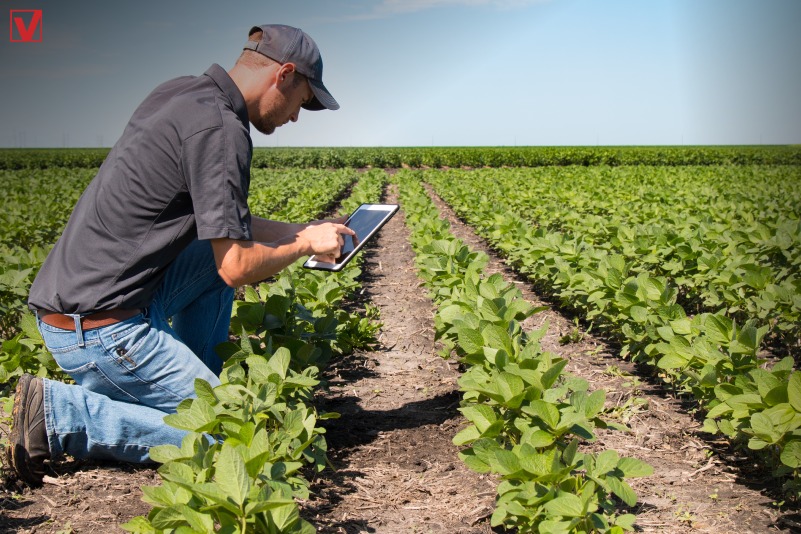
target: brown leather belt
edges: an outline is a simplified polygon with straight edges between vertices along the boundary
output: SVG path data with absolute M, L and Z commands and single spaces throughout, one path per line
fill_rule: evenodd
M 117 323 L 130 318 L 142 312 L 142 309 L 115 309 L 87 315 L 81 318 L 81 328 L 84 330 L 89 330 Z M 46 324 L 64 330 L 75 330 L 75 319 L 71 316 L 43 310 L 38 310 L 38 317 Z

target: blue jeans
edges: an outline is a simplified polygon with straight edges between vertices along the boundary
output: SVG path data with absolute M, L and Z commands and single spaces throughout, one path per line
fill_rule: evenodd
M 218 385 L 222 362 L 213 349 L 216 345 L 227 340 L 234 293 L 220 278 L 216 269 L 210 241 L 194 241 L 170 266 L 153 302 L 142 314 L 109 326 L 78 332 L 56 328 L 37 321 L 47 347 L 63 370 L 75 380 L 75 386 L 49 380 L 44 381 L 45 420 L 51 454 L 55 458 L 65 453 L 77 458 L 109 459 L 130 462 L 147 462 L 150 447 L 163 444 L 179 445 L 186 432 L 169 426 L 163 422 L 164 415 L 174 412 L 181 401 L 194 395 L 194 380 L 201 377 L 213 386 Z

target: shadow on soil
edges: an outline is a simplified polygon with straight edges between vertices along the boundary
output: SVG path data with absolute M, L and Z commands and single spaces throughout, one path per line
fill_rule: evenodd
M 419 401 L 411 402 L 393 410 L 364 410 L 359 405 L 359 397 L 350 396 L 326 400 L 324 408 L 328 411 L 334 411 L 343 415 L 342 419 L 326 421 L 327 441 L 333 448 L 340 450 L 367 444 L 375 440 L 380 433 L 429 425 L 439 425 L 459 415 L 457 411 L 460 399 L 458 392 L 455 391 Z

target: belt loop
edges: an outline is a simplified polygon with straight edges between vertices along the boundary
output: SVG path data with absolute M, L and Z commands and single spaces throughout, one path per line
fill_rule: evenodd
M 72 317 L 73 317 L 75 326 L 76 336 L 77 342 L 79 347 L 84 348 L 85 346 L 85 342 L 81 324 L 81 320 L 82 318 L 81 314 L 67 314 Z

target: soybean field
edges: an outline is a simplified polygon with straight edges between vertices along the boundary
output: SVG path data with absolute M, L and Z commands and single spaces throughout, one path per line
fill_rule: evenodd
M 198 380 L 195 398 L 186 400 L 164 421 L 190 433 L 181 446 L 155 446 L 152 466 L 124 466 L 65 460 L 52 461 L 43 488 L 24 488 L 4 471 L 0 527 L 17 532 L 571 532 L 789 532 L 801 527 L 801 147 L 516 147 L 255 149 L 249 201 L 253 214 L 295 223 L 347 213 L 363 202 L 398 202 L 402 210 L 356 260 L 340 273 L 309 271 L 296 264 L 270 279 L 237 291 L 229 342 L 217 347 L 225 363 L 218 388 Z M 101 149 L 0 151 L 0 385 L 6 433 L 16 380 L 25 372 L 68 382 L 44 346 L 25 303 L 31 282 L 107 152 Z

